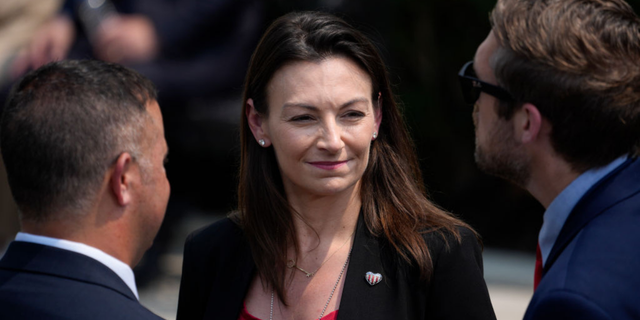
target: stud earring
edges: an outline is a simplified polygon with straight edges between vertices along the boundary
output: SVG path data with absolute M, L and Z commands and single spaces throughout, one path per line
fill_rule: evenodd
M 260 145 L 264 147 L 265 143 L 266 142 L 262 139 L 258 139 L 260 140 L 258 141 Z
M 373 135 L 373 136 L 374 141 L 377 137 L 377 132 L 374 132 Z

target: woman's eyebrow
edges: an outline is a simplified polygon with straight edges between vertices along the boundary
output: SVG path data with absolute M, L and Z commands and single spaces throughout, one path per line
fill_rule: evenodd
M 315 111 L 319 109 L 315 106 L 305 103 L 298 103 L 294 102 L 292 103 L 284 103 L 283 105 L 283 109 L 287 108 L 296 107 L 308 109 L 314 111 Z M 368 102 L 368 99 L 367 99 L 363 97 L 358 97 L 360 98 L 355 98 L 344 103 L 340 106 L 340 109 L 347 107 L 360 102 Z

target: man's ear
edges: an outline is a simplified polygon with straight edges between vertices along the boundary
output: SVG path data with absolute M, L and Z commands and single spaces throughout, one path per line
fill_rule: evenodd
M 266 147 L 270 145 L 270 140 L 267 133 L 265 129 L 266 122 L 264 121 L 263 117 L 255 108 L 253 100 L 250 97 L 245 104 L 245 111 L 248 123 L 251 130 L 255 139 L 261 146 Z
M 521 143 L 530 143 L 535 141 L 540 138 L 541 131 L 543 120 L 542 116 L 538 108 L 534 105 L 530 103 L 525 103 L 514 115 L 515 136 L 519 139 Z
M 114 165 L 113 172 L 110 181 L 111 189 L 117 201 L 120 206 L 126 206 L 130 204 L 132 199 L 132 194 L 133 162 L 133 157 L 128 153 L 124 151 L 117 159 Z

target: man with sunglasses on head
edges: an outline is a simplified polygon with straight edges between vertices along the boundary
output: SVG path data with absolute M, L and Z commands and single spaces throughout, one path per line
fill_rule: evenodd
M 640 319 L 640 163 L 637 159 L 640 148 L 640 20 L 629 5 L 621 0 L 499 0 L 491 14 L 492 30 L 477 50 L 474 60 L 464 66 L 459 75 L 466 102 L 474 105 L 473 119 L 476 129 L 476 162 L 483 171 L 506 179 L 526 189 L 546 208 L 539 236 L 534 295 L 525 315 L 525 319 Z

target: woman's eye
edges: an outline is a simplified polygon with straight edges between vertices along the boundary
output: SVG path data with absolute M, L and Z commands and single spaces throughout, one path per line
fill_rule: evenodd
M 344 117 L 352 119 L 358 119 L 364 117 L 365 115 L 364 113 L 357 111 L 350 111 L 346 113 L 345 112 Z
M 289 120 L 292 121 L 297 122 L 308 121 L 313 120 L 313 117 L 309 115 L 297 115 L 299 116 L 294 116 Z

